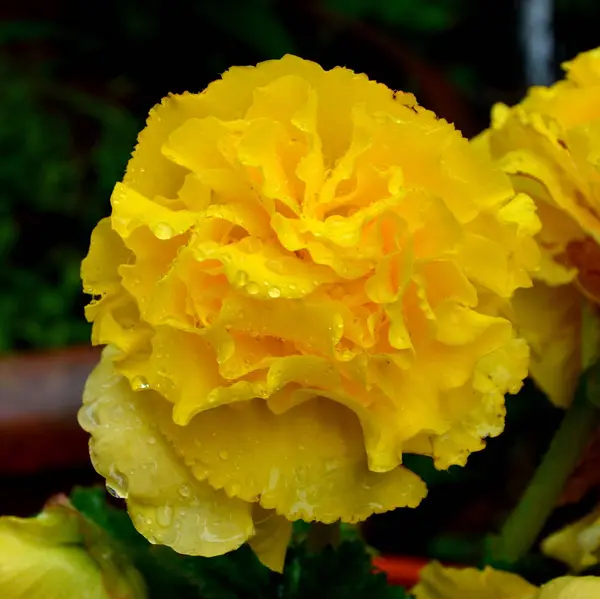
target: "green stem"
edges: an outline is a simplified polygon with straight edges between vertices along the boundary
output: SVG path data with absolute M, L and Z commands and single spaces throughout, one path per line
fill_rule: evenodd
M 569 476 L 578 462 L 583 451 L 600 421 L 600 411 L 593 402 L 596 398 L 590 397 L 597 375 L 597 367 L 593 367 L 581 376 L 573 404 L 567 412 L 544 457 L 519 503 L 506 521 L 498 537 L 491 542 L 490 552 L 491 562 L 514 563 L 525 555 L 535 542 L 548 518 L 555 506 Z
M 341 541 L 340 521 L 330 524 L 325 524 L 318 522 L 313 522 L 311 525 L 307 540 L 307 545 L 309 550 L 314 553 L 320 553 L 326 546 L 330 545 L 337 549 Z

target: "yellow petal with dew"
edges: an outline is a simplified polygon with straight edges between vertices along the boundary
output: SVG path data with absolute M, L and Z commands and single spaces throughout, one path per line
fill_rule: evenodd
M 413 473 L 401 467 L 385 473 L 376 473 L 369 471 L 362 439 L 362 431 L 357 418 L 350 410 L 329 400 L 317 399 L 306 401 L 280 415 L 274 415 L 261 398 L 203 412 L 195 416 L 186 427 L 180 428 L 168 422 L 161 422 L 164 431 L 177 451 L 193 464 L 192 469 L 198 479 L 207 481 L 216 489 L 224 489 L 228 495 L 250 501 L 259 501 L 264 508 L 271 509 L 291 520 L 299 519 L 332 522 L 338 519 L 349 522 L 361 521 L 370 515 L 403 506 L 416 506 L 425 494 L 425 484 Z
M 242 545 L 254 532 L 250 505 L 212 488 L 205 482 L 198 481 L 176 455 L 159 429 L 160 420 L 171 420 L 169 404 L 151 391 L 142 389 L 134 393 L 126 380 L 116 372 L 112 364 L 113 350 L 109 347 L 104 352 L 102 360 L 88 380 L 84 393 L 84 404 L 79 413 L 80 425 L 91 434 L 90 451 L 94 467 L 106 480 L 113 493 L 126 499 L 128 510 L 138 531 L 152 542 L 167 545 L 180 553 L 210 557 L 228 552 Z

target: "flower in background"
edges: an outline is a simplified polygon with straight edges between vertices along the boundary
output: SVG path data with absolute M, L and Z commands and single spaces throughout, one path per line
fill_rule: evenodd
M 600 49 L 584 53 L 564 65 L 568 77 L 550 87 L 533 87 L 522 102 L 511 108 L 499 103 L 492 109 L 492 126 L 473 142 L 474 146 L 493 158 L 510 177 L 517 191 L 527 193 L 535 200 L 542 227 L 536 238 L 542 250 L 541 266 L 533 289 L 516 292 L 513 304 L 515 320 L 531 347 L 531 374 L 556 405 L 569 406 L 579 373 L 596 355 L 598 335 L 595 319 L 588 320 L 585 325 L 587 340 L 582 340 L 583 303 L 588 300 L 595 305 L 600 301 L 600 134 Z
M 64 497 L 50 501 L 45 509 L 35 518 L 0 517 L 0 596 L 5 599 L 68 599 L 75 597 L 90 599 L 142 599 L 146 597 L 145 585 L 140 575 L 121 553 L 113 548 L 105 533 L 73 508 Z
M 411 590 L 416 599 L 589 599 L 600 595 L 600 577 L 563 577 L 553 580 L 539 588 L 526 581 L 516 574 L 500 571 L 487 567 L 483 570 L 472 568 L 458 568 L 444 567 L 438 563 L 434 562 L 425 567 L 420 574 L 420 582 Z
M 572 571 L 576 573 L 600 563 L 600 506 L 593 512 L 581 519 L 553 533 L 544 540 L 541 546 L 543 553 L 568 565 Z
M 411 94 L 397 92 L 341 67 L 326 72 L 315 63 L 288 56 L 253 67 L 232 68 L 202 93 L 170 96 L 151 112 L 125 176 L 112 195 L 112 215 L 97 225 L 82 270 L 85 291 L 95 296 L 85 313 L 93 323 L 93 343 L 109 345 L 86 387 L 79 422 L 92 434 L 91 457 L 114 494 L 125 498 L 135 526 L 148 538 L 185 554 L 214 556 L 237 548 L 247 540 L 266 565 L 280 570 L 294 520 L 359 522 L 374 513 L 419 504 L 426 491 L 424 483 L 401 464 L 404 452 L 431 455 L 438 469 L 465 463 L 470 453 L 484 448 L 483 438 L 501 433 L 504 422 L 504 393 L 518 391 L 528 369 L 528 349 L 498 308 L 518 288 L 531 286 L 529 271 L 537 266 L 538 250 L 532 237 L 540 228 L 531 199 L 514 193 L 508 177 L 472 148 L 452 126 L 418 105 Z

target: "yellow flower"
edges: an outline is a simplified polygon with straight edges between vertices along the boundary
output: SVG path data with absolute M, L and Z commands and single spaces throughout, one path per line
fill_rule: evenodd
M 436 562 L 432 562 L 420 571 L 420 582 L 411 590 L 416 599 L 533 599 L 538 589 L 515 574 L 496 570 L 487 567 L 483 570 L 472 568 L 459 568 L 445 567 Z
M 489 567 L 482 570 L 471 568 L 446 568 L 435 562 L 425 567 L 420 574 L 420 582 L 411 590 L 416 599 L 590 599 L 600 596 L 600 577 L 563 577 L 553 580 L 539 588 L 534 586 L 515 574 L 495 570 Z
M 202 93 L 168 97 L 152 111 L 124 179 L 114 190 L 111 216 L 97 224 L 82 270 L 85 290 L 96 296 L 86 311 L 93 324 L 93 343 L 109 345 L 86 388 L 80 422 L 91 434 L 94 466 L 126 501 L 136 527 L 150 539 L 186 554 L 214 555 L 230 551 L 247 540 L 268 566 L 281 569 L 292 520 L 353 522 L 399 506 L 416 506 L 426 493 L 424 482 L 401 465 L 403 452 L 432 455 L 438 469 L 461 463 L 503 429 L 505 392 L 517 392 L 527 371 L 528 349 L 497 308 L 516 288 L 532 285 L 528 272 L 537 265 L 538 251 L 532 236 L 540 227 L 530 198 L 515 194 L 507 176 L 476 152 L 452 126 L 419 106 L 411 94 L 398 93 L 342 67 L 326 72 L 316 64 L 290 56 L 253 67 L 233 68 Z
M 576 573 L 589 567 L 597 565 L 600 561 L 600 506 L 592 513 L 552 534 L 543 541 L 542 549 L 545 554 L 567 564 Z
M 581 343 L 596 344 L 597 332 L 591 342 L 581 339 L 582 304 L 585 297 L 596 304 L 600 299 L 600 145 L 600 49 L 584 53 L 565 65 L 567 78 L 550 87 L 533 87 L 522 102 L 511 108 L 499 103 L 493 108 L 491 128 L 473 141 L 475 147 L 492 157 L 510 177 L 517 191 L 527 193 L 535 200 L 542 227 L 537 239 L 542 250 L 541 269 L 536 275 L 537 281 L 533 289 L 516 293 L 514 304 L 514 317 L 522 333 L 532 346 L 531 374 L 556 405 L 566 406 L 570 403 L 578 376 L 590 356 L 582 356 Z
M 4 599 L 70 599 L 77 597 L 88 599 L 144 599 L 146 595 L 144 583 L 138 572 L 119 554 L 114 551 L 104 537 L 104 533 L 70 506 L 66 499 L 60 499 L 49 503 L 37 517 L 28 519 L 12 517 L 0 517 L 0 596 Z

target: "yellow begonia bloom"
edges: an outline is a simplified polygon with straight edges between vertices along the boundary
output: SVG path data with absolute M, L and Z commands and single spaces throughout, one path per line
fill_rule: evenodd
M 548 536 L 542 543 L 542 551 L 549 556 L 565 563 L 575 572 L 579 572 L 589 567 L 597 565 L 600 561 L 600 507 L 594 512 Z
M 513 319 L 531 346 L 531 375 L 557 406 L 569 406 L 578 376 L 592 356 L 582 356 L 582 344 L 594 345 L 598 333 L 592 334 L 593 340 L 581 339 L 584 297 L 596 303 L 600 300 L 600 124 L 600 49 L 584 53 L 565 65 L 567 78 L 549 87 L 533 87 L 522 102 L 511 108 L 499 103 L 493 108 L 491 127 L 472 142 L 474 147 L 491 156 L 510 177 L 517 191 L 527 193 L 535 200 L 542 226 L 537 238 L 542 251 L 541 266 L 533 289 L 516 292 Z
M 472 568 L 461 568 L 445 567 L 436 562 L 432 562 L 420 571 L 420 582 L 411 590 L 416 599 L 533 599 L 538 592 L 537 588 L 516 574 L 500 571 L 487 567 L 483 570 Z
M 104 533 L 70 506 L 66 499 L 52 502 L 35 518 L 0 517 L 0 598 L 5 599 L 114 599 L 142 599 L 146 597 L 145 585 L 140 575 L 126 559 L 112 548 Z
M 504 420 L 504 393 L 518 391 L 528 368 L 528 348 L 497 309 L 517 288 L 532 285 L 528 272 L 537 266 L 538 250 L 532 237 L 540 228 L 531 199 L 514 193 L 508 177 L 475 151 L 452 126 L 419 106 L 411 94 L 399 93 L 341 67 L 326 72 L 315 63 L 288 56 L 253 67 L 232 68 L 202 93 L 168 97 L 151 112 L 125 176 L 112 195 L 112 215 L 97 225 L 82 270 L 85 291 L 97 296 L 87 308 L 95 344 L 109 345 L 85 392 L 80 422 L 92 435 L 91 451 L 95 467 L 126 500 L 137 529 L 149 538 L 187 554 L 214 555 L 234 549 L 247 540 L 267 565 L 280 569 L 292 520 L 359 522 L 374 513 L 418 504 L 426 493 L 424 482 L 401 465 L 403 452 L 432 455 L 438 468 L 465 463 L 470 452 L 483 449 L 485 437 L 500 434 Z
M 600 596 L 600 577 L 563 577 L 553 580 L 539 588 L 531 584 L 515 574 L 496 570 L 488 567 L 483 570 L 472 568 L 458 568 L 444 567 L 434 562 L 425 567 L 420 574 L 420 582 L 411 590 L 416 599 L 594 599 Z

